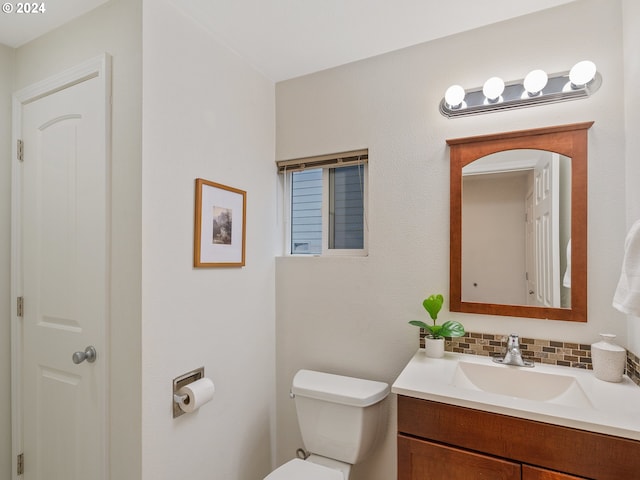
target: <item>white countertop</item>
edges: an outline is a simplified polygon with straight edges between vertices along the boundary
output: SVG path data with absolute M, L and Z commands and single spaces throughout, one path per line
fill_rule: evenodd
M 494 364 L 490 357 L 446 352 L 444 358 L 436 359 L 426 357 L 421 348 L 409 362 L 392 386 L 391 392 L 401 395 L 543 422 L 632 439 L 640 440 L 640 388 L 624 375 L 621 383 L 606 382 L 596 378 L 592 371 L 582 369 L 547 365 L 536 363 L 534 368 L 517 367 Z M 574 377 L 589 401 L 590 405 L 575 406 L 542 401 L 538 401 L 498 394 L 454 385 L 453 381 L 459 362 L 494 365 L 498 368 L 520 369 L 548 374 Z

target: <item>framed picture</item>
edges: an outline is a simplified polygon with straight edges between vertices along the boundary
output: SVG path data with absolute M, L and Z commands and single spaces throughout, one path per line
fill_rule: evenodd
M 246 192 L 238 189 L 197 178 L 196 183 L 194 251 L 194 267 L 241 267 L 245 265 L 245 235 L 246 213 Z

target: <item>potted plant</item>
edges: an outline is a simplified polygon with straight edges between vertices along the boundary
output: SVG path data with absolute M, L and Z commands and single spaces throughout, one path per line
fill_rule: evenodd
M 464 335 L 465 331 L 463 325 L 456 321 L 447 321 L 440 325 L 436 323 L 439 311 L 440 311 L 444 302 L 444 297 L 440 294 L 430 295 L 430 296 L 423 301 L 423 306 L 428 313 L 434 324 L 430 325 L 422 321 L 416 320 L 409 321 L 409 324 L 423 328 L 427 333 L 425 340 L 425 354 L 430 357 L 439 358 L 444 355 L 444 337 L 459 337 Z

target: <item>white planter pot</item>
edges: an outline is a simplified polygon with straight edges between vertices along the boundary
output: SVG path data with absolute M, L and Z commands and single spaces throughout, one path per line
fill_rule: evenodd
M 425 337 L 425 356 L 432 358 L 443 358 L 445 349 L 444 348 L 444 338 L 433 338 Z

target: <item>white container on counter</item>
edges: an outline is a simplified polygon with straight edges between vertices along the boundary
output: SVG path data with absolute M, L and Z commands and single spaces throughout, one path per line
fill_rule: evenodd
M 591 345 L 591 352 L 593 368 L 596 378 L 604 381 L 613 382 L 621 382 L 625 366 L 627 353 L 625 349 L 612 341 L 617 337 L 613 334 L 600 334 L 602 340 Z

